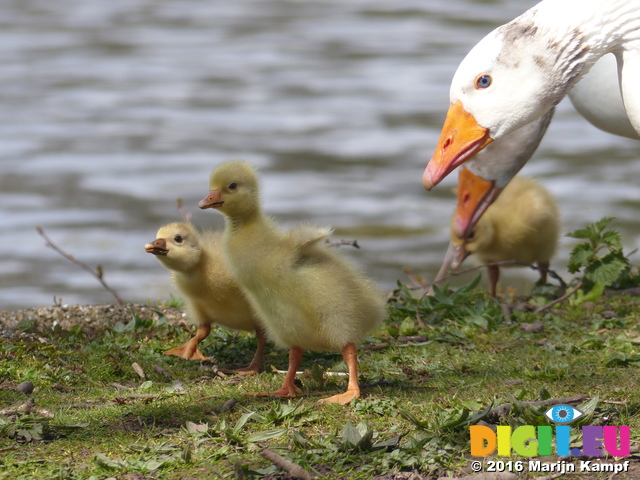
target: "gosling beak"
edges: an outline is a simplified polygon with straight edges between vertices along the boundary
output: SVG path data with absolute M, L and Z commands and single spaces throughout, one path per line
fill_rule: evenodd
M 458 185 L 458 193 L 456 214 L 453 223 L 453 232 L 456 237 L 460 239 L 467 239 L 468 235 L 472 232 L 476 224 L 485 211 L 495 200 L 498 196 L 501 190 L 495 186 L 495 182 L 487 180 L 474 174 L 466 168 L 462 168 L 459 174 Z
M 456 270 L 462 263 L 470 254 L 470 252 L 466 250 L 464 244 L 456 246 L 453 254 L 453 258 L 451 262 L 451 267 Z
M 168 250 L 166 247 L 166 240 L 163 238 L 159 238 L 151 242 L 146 244 L 145 247 L 146 252 L 156 255 L 166 256 L 168 254 Z
M 452 171 L 472 157 L 492 141 L 487 128 L 480 127 L 473 116 L 464 109 L 460 100 L 450 106 L 435 152 L 427 166 L 422 178 L 425 189 L 430 190 Z
M 200 209 L 215 208 L 220 208 L 225 203 L 222 199 L 221 190 L 211 190 L 207 196 L 200 201 L 198 205 Z

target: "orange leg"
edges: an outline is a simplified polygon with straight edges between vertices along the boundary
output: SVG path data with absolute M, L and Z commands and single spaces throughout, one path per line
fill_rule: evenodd
M 164 352 L 165 355 L 172 355 L 177 356 L 186 360 L 210 360 L 206 357 L 204 357 L 199 348 L 198 344 L 210 334 L 211 328 L 211 324 L 206 324 L 198 326 L 195 336 L 188 341 L 181 347 L 174 348 Z
M 284 398 L 294 398 L 296 392 L 300 394 L 301 390 L 295 386 L 294 382 L 297 369 L 302 359 L 303 351 L 300 347 L 291 347 L 289 355 L 289 367 L 281 388 L 272 392 L 246 392 L 247 395 L 258 396 L 276 396 Z
M 342 394 L 338 394 L 331 397 L 320 400 L 323 403 L 336 403 L 342 405 L 348 405 L 352 400 L 360 397 L 360 390 L 358 381 L 357 362 L 357 351 L 356 347 L 353 343 L 349 343 L 343 348 L 342 353 L 344 360 L 348 367 L 349 378 L 347 391 Z
M 492 265 L 487 267 L 488 274 L 488 278 L 490 283 L 490 287 L 491 297 L 495 298 L 497 295 L 497 285 L 499 278 L 499 266 Z
M 247 367 L 234 370 L 220 369 L 221 372 L 226 374 L 253 375 L 257 374 L 260 371 L 266 342 L 266 332 L 260 327 L 256 327 L 257 348 L 251 363 Z

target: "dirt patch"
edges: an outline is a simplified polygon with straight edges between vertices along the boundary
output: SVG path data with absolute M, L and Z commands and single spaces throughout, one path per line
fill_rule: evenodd
M 124 305 L 65 305 L 30 308 L 16 311 L 0 311 L 0 331 L 5 330 L 13 331 L 17 330 L 44 331 L 57 327 L 68 330 L 75 326 L 79 326 L 83 328 L 101 330 L 114 325 L 119 322 L 128 323 L 132 318 L 132 312 L 143 318 L 157 318 L 157 312 L 163 313 L 172 324 L 187 320 L 184 312 L 180 309 L 164 307 L 153 307 L 138 304 Z

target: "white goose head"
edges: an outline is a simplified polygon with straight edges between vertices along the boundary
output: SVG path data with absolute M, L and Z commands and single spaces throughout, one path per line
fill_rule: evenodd
M 436 149 L 423 177 L 425 188 L 430 189 L 455 168 L 468 160 L 491 142 L 539 118 L 556 105 L 599 58 L 607 52 L 621 52 L 626 44 L 632 43 L 638 35 L 626 23 L 640 23 L 640 0 L 544 0 L 521 16 L 491 32 L 473 48 L 461 63 L 452 81 L 450 93 L 450 108 Z

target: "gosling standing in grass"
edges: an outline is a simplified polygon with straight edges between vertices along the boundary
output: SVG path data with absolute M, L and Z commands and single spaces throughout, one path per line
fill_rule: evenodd
M 458 238 L 454 232 L 455 214 L 452 220 L 451 243 L 454 247 L 452 267 L 457 268 L 468 255 L 474 255 L 478 264 L 485 264 L 506 261 L 514 261 L 537 265 L 540 269 L 540 283 L 546 283 L 548 267 L 551 259 L 556 250 L 560 231 L 560 225 L 558 208 L 551 194 L 541 185 L 532 179 L 516 176 L 504 189 L 496 201 L 490 206 L 478 221 L 471 233 L 466 239 Z M 491 295 L 495 298 L 499 277 L 499 265 L 487 265 Z M 466 183 L 466 176 L 461 173 L 459 177 L 458 192 L 458 199 L 464 198 L 465 194 L 469 187 Z
M 298 390 L 293 383 L 304 350 L 340 351 L 348 367 L 349 377 L 347 392 L 320 401 L 345 405 L 361 395 L 358 382 L 356 345 L 385 317 L 385 304 L 383 296 L 377 287 L 337 252 L 326 245 L 324 240 L 331 230 L 305 226 L 286 232 L 279 230 L 274 222 L 262 213 L 259 197 L 259 188 L 256 173 L 250 165 L 240 162 L 227 162 L 214 169 L 210 179 L 210 192 L 199 204 L 200 208 L 215 208 L 225 215 L 224 249 L 226 259 L 234 276 L 242 287 L 265 327 L 268 337 L 279 346 L 290 350 L 288 371 L 280 389 L 273 392 L 256 394 L 292 398 Z
M 145 250 L 154 255 L 164 267 L 172 271 L 173 282 L 185 298 L 190 317 L 198 326 L 196 335 L 182 346 L 163 352 L 167 355 L 175 355 L 187 360 L 208 360 L 199 350 L 199 343 L 210 334 L 212 322 L 233 329 L 256 332 L 258 344 L 253 360 L 247 368 L 233 371 L 242 374 L 254 374 L 260 370 L 266 339 L 265 334 L 249 303 L 230 273 L 223 259 L 221 235 L 214 232 L 199 233 L 191 225 L 184 223 L 172 223 L 159 228 L 155 241 L 145 244 Z

